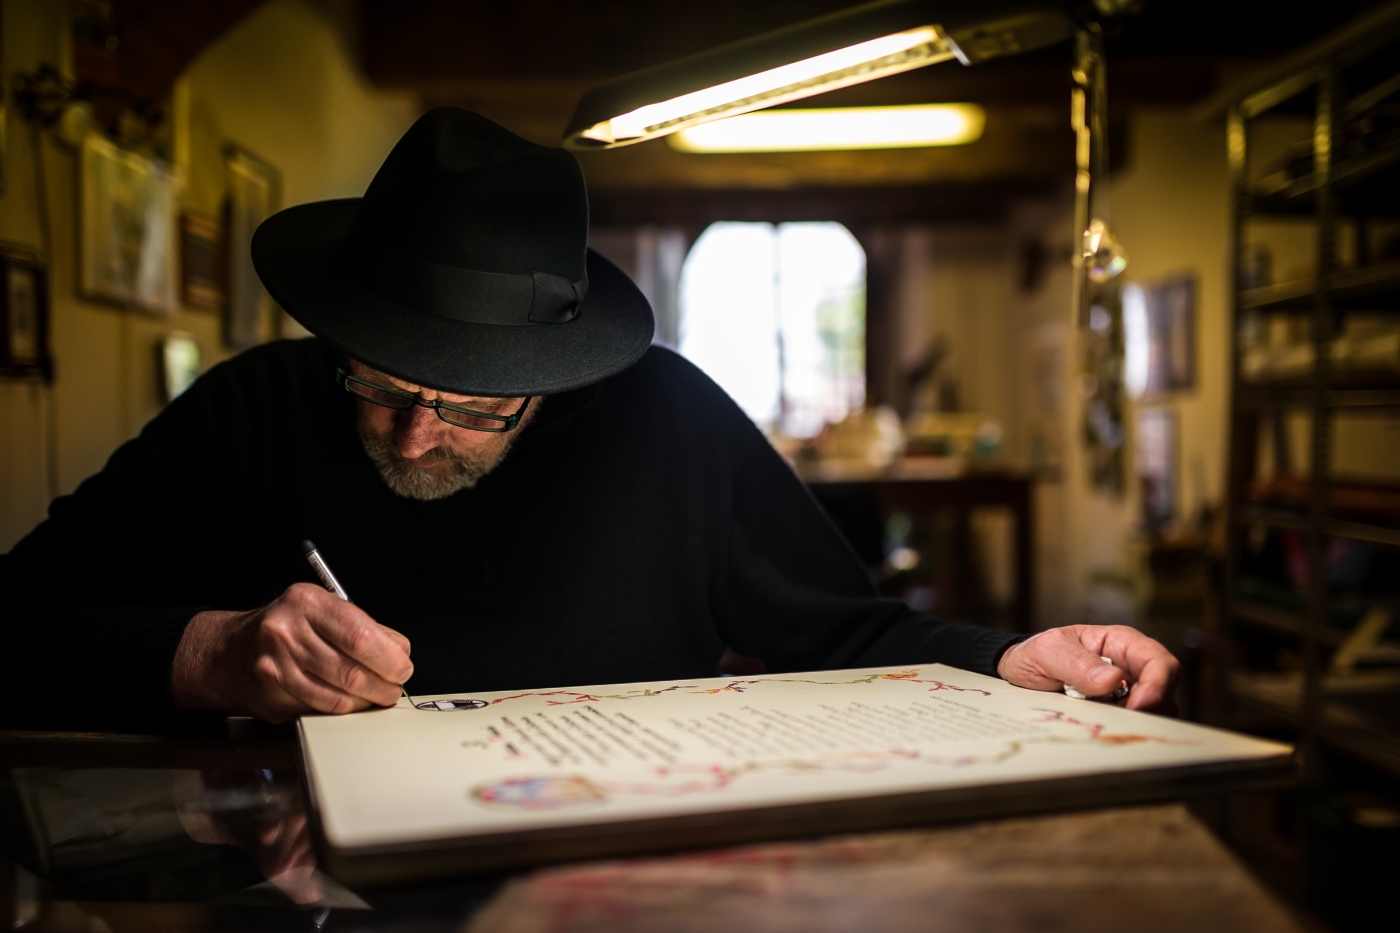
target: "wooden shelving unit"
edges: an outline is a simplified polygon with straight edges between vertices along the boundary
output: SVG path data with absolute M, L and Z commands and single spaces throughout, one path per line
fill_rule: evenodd
M 1339 678 L 1331 673 L 1332 654 L 1347 641 L 1348 631 L 1337 624 L 1335 597 L 1328 589 L 1327 552 L 1334 538 L 1400 549 L 1400 524 L 1358 520 L 1354 514 L 1334 515 L 1334 421 L 1358 413 L 1400 411 L 1400 363 L 1355 369 L 1337 344 L 1349 314 L 1400 315 L 1400 258 L 1371 259 L 1366 224 L 1400 218 L 1400 125 L 1358 137 L 1355 123 L 1382 108 L 1400 108 L 1400 4 L 1392 4 L 1303 50 L 1283 64 L 1237 86 L 1228 104 L 1227 149 L 1233 183 L 1233 307 L 1229 469 L 1225 502 L 1227 536 L 1221 609 L 1220 718 L 1229 723 L 1241 712 L 1264 717 L 1295 733 L 1310 760 L 1325 752 L 1340 752 L 1400 779 L 1400 677 Z M 1310 218 L 1316 229 L 1315 274 L 1306 279 L 1244 288 L 1243 261 L 1250 224 L 1279 217 Z M 1259 501 L 1250 497 L 1258 466 L 1261 423 L 1282 413 L 1305 412 L 1310 424 L 1306 490 L 1295 502 Z M 1303 542 L 1307 571 L 1306 591 L 1268 603 L 1241 576 L 1248 539 L 1261 533 L 1295 532 Z M 1251 184 L 1250 125 L 1279 111 L 1311 116 L 1311 170 L 1292 177 L 1285 170 Z M 1251 377 L 1243 364 L 1246 323 L 1277 315 L 1305 317 L 1310 335 L 1305 368 L 1274 379 Z M 1344 268 L 1338 255 L 1339 231 L 1345 224 L 1358 227 L 1356 262 Z M 1271 670 L 1251 662 L 1272 650 L 1297 660 L 1290 668 Z M 1400 582 L 1393 606 L 1400 612 Z
M 1400 309 L 1400 259 L 1359 268 L 1337 271 L 1329 274 L 1324 284 L 1335 309 Z M 1311 312 L 1316 302 L 1317 284 L 1312 278 L 1243 290 L 1239 296 L 1239 304 L 1242 310 L 1266 312 L 1290 311 Z

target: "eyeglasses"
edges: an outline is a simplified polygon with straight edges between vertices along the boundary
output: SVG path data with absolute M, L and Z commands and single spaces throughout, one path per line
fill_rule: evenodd
M 454 426 L 483 432 L 504 433 L 516 428 L 532 397 L 525 397 L 518 410 L 510 414 L 477 411 L 448 403 L 439 399 L 425 400 L 419 394 L 367 381 L 353 375 L 343 368 L 336 368 L 337 382 L 348 392 L 358 398 L 376 405 L 401 411 L 417 406 L 434 409 L 441 420 Z

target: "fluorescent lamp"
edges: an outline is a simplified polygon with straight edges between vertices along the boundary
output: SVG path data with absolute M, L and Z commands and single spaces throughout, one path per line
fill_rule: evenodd
M 986 111 L 977 104 L 960 103 L 878 107 L 787 109 L 744 114 L 687 128 L 669 137 L 670 146 L 681 151 L 699 153 L 722 153 L 907 148 L 956 145 L 973 142 L 982 136 Z
M 1034 49 L 1062 40 L 1071 34 L 1063 0 L 879 0 L 613 79 L 590 90 L 581 98 L 565 134 L 565 145 L 576 148 L 609 148 L 636 143 L 692 127 L 955 58 L 965 65 Z
M 956 54 L 943 43 L 935 26 L 924 26 L 860 43 L 642 107 L 601 122 L 582 131 L 582 136 L 608 145 L 649 138 L 699 123 L 755 110 L 954 58 Z

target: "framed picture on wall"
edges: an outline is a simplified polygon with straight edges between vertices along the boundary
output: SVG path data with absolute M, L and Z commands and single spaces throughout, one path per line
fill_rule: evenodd
M 0 376 L 50 379 L 52 374 L 52 360 L 49 348 L 49 331 L 47 273 L 36 252 L 20 247 L 0 245 L 0 367 Z
M 81 148 L 79 292 L 85 297 L 157 314 L 172 314 L 177 308 L 176 225 L 176 198 L 173 172 L 163 162 L 126 149 L 93 132 L 85 138 Z
M 1139 411 L 1137 421 L 1137 465 L 1143 529 L 1150 534 L 1159 533 L 1172 523 L 1176 514 L 1177 464 L 1176 448 L 1177 440 L 1177 425 L 1175 411 L 1164 408 L 1148 408 Z
M 218 221 L 198 214 L 186 213 L 181 216 L 181 297 L 184 305 L 192 309 L 222 311 L 225 299 L 225 255 L 223 230 Z
M 259 224 L 279 208 L 281 192 L 280 173 L 268 163 L 239 148 L 230 146 L 225 151 L 228 190 L 226 210 L 228 288 L 225 314 L 224 339 L 228 346 L 241 349 L 252 346 L 275 335 L 276 307 L 253 268 L 251 246 L 253 234 Z
M 1125 351 L 1125 380 L 1128 390 L 1137 397 L 1194 389 L 1196 383 L 1195 280 L 1192 275 L 1184 274 L 1153 284 L 1128 283 L 1123 290 L 1123 320 Z

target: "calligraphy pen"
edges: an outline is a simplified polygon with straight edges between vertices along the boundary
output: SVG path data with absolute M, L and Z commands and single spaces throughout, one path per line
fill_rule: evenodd
M 352 602 L 344 589 L 333 574 L 322 556 L 314 544 L 309 540 L 303 540 L 302 546 L 308 561 L 320 579 L 326 589 L 347 602 Z M 413 698 L 407 694 L 405 686 L 400 685 L 402 695 L 410 701 L 411 707 L 415 706 Z

